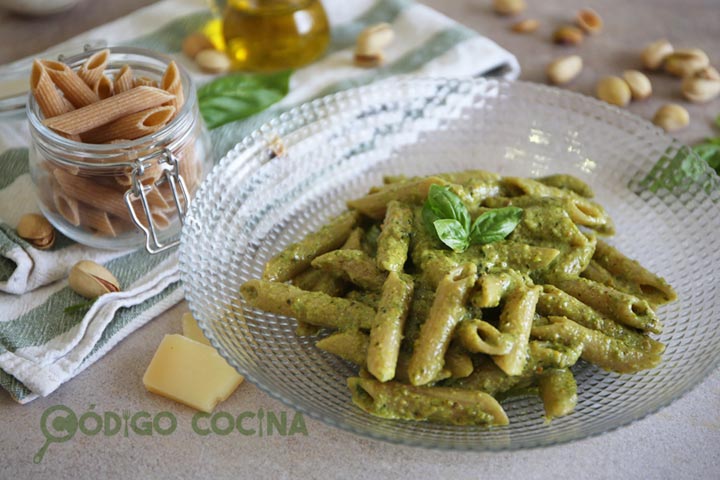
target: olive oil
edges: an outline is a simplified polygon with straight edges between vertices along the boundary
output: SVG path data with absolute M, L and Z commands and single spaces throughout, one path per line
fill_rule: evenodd
M 229 0 L 224 8 L 222 29 L 227 53 L 233 62 L 234 69 L 267 72 L 299 67 L 308 64 L 320 56 L 326 49 L 330 39 L 330 31 L 324 8 L 319 0 Z

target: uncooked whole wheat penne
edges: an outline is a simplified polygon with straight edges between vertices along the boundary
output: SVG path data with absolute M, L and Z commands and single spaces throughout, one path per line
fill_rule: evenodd
M 78 202 L 80 224 L 84 227 L 89 228 L 101 234 L 116 237 L 120 232 L 116 231 L 116 227 L 112 222 L 109 213 L 94 208 L 82 202 Z
M 115 77 L 114 82 L 114 90 L 115 94 L 124 92 L 129 90 L 134 87 L 134 74 L 132 68 L 128 65 L 124 65 L 119 71 Z
M 77 73 L 66 64 L 58 61 L 43 60 L 41 62 L 57 87 L 63 92 L 65 96 L 75 108 L 80 108 L 97 102 L 99 98 L 85 82 L 79 77 Z M 79 132 L 64 132 L 67 133 L 81 133 Z
M 127 116 L 162 104 L 169 101 L 173 98 L 172 94 L 160 89 L 151 87 L 138 87 L 115 95 L 70 112 L 45 120 L 43 124 L 54 130 L 69 134 L 81 134 L 111 122 Z M 93 96 L 97 96 L 90 90 Z M 119 136 L 115 138 L 126 138 Z
M 94 92 L 101 100 L 109 97 L 113 95 L 114 91 L 114 86 L 112 81 L 105 75 L 101 75 L 98 81 L 94 84 L 93 89 Z
M 49 118 L 57 116 L 67 112 L 75 108 L 69 102 L 64 99 L 53 82 L 45 67 L 39 60 L 34 60 L 32 68 L 30 82 L 31 91 L 45 118 Z
M 160 82 L 159 87 L 171 93 L 176 97 L 168 104 L 175 107 L 176 115 L 184 103 L 184 96 L 180 73 L 180 72 L 175 61 L 172 61 L 166 69 Z
M 174 106 L 159 106 L 133 113 L 121 118 L 83 133 L 81 137 L 86 143 L 104 143 L 119 138 L 133 140 L 153 133 L 161 129 L 171 119 L 175 112 Z
M 87 58 L 87 60 L 81 66 L 78 71 L 78 75 L 90 88 L 94 88 L 95 86 L 100 80 L 103 75 L 109 59 L 110 51 L 109 49 L 103 49 Z
M 53 200 L 58 213 L 66 220 L 74 226 L 80 226 L 80 219 L 79 208 L 77 199 L 72 198 L 59 189 L 56 189 L 53 193 Z

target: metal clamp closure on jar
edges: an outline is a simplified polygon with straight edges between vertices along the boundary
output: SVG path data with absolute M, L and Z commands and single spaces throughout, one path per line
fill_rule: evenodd
M 145 249 L 152 254 L 158 253 L 179 245 L 179 239 L 166 243 L 161 243 L 155 225 L 146 194 L 152 188 L 141 183 L 145 172 L 145 162 L 160 156 L 158 163 L 162 166 L 163 172 L 160 180 L 153 184 L 157 186 L 167 183 L 170 187 L 180 223 L 184 225 L 184 219 L 190 200 L 186 185 L 179 171 L 178 159 L 169 149 L 165 148 L 153 154 L 137 160 L 132 173 L 132 188 L 125 193 L 124 198 L 132 219 L 136 227 L 144 232 L 146 237 Z M 132 202 L 139 199 L 147 222 L 147 228 L 142 222 L 133 207 Z M 178 186 L 182 197 L 182 201 L 178 194 Z

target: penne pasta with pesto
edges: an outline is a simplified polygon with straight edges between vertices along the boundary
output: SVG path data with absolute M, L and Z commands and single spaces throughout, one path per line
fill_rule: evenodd
M 578 384 L 572 370 L 579 361 L 616 373 L 630 374 L 659 365 L 665 346 L 652 337 L 662 326 L 654 307 L 678 298 L 668 283 L 597 236 L 613 233 L 613 221 L 584 182 L 569 175 L 552 175 L 536 179 L 508 177 L 477 170 L 418 177 L 390 176 L 364 196 L 347 202 L 348 210 L 315 232 L 282 250 L 267 262 L 263 280 L 248 280 L 240 290 L 247 306 L 296 319 L 303 335 L 317 335 L 317 347 L 355 365 L 358 375 L 347 380 L 352 401 L 364 411 L 383 418 L 495 427 L 508 423 L 501 403 L 512 396 L 535 395 L 544 407 L 546 421 L 572 414 L 578 399 Z

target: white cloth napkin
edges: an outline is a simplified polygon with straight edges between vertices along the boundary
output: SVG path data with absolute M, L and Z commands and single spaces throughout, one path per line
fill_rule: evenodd
M 89 248 L 60 236 L 52 250 L 38 251 L 17 237 L 14 230 L 22 214 L 37 211 L 28 166 L 29 134 L 24 120 L 0 121 L 0 384 L 17 401 L 24 403 L 49 394 L 97 360 L 126 336 L 180 300 L 183 294 L 178 278 L 176 251 L 151 257 L 143 251 L 107 251 Z M 407 0 L 325 0 L 334 38 L 326 55 L 315 63 L 292 73 L 290 92 L 283 100 L 269 109 L 246 120 L 225 125 L 211 132 L 217 160 L 245 135 L 267 120 L 296 105 L 319 96 L 395 75 L 413 73 L 429 76 L 475 76 L 489 73 L 511 79 L 518 77 L 519 67 L 514 57 L 491 41 L 426 7 Z M 212 78 L 199 72 L 189 60 L 179 53 L 182 39 L 212 18 L 204 0 L 166 0 L 135 12 L 128 16 L 85 33 L 52 50 L 76 53 L 84 42 L 103 40 L 109 45 L 128 44 L 171 53 L 201 85 Z M 65 313 L 64 308 L 83 300 L 67 287 L 66 277 L 72 265 L 82 259 L 90 259 L 105 265 L 117 276 L 123 287 L 121 292 L 104 295 L 86 312 Z M 368 70 L 355 67 L 352 62 L 354 39 L 363 28 L 382 21 L 392 24 L 397 38 L 386 52 L 386 64 L 380 68 Z

